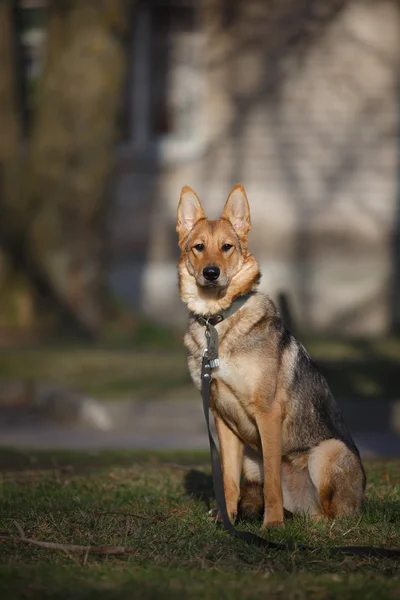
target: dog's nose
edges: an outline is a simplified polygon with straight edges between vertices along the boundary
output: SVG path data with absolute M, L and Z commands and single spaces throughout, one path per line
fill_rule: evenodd
M 216 281 L 218 278 L 220 274 L 220 270 L 218 267 L 214 266 L 208 266 L 203 269 L 203 274 L 204 278 L 208 281 Z

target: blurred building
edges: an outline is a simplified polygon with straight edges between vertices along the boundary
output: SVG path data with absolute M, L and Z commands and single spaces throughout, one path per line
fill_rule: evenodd
M 400 323 L 400 291 L 399 98 L 400 21 L 399 0 L 137 0 L 129 53 L 129 70 L 120 119 L 120 134 L 112 191 L 113 208 L 110 214 L 110 281 L 120 298 L 135 309 L 165 323 L 184 322 L 185 312 L 178 299 L 176 268 L 178 253 L 175 230 L 176 207 L 182 185 L 190 185 L 197 191 L 210 217 L 217 217 L 233 184 L 244 183 L 252 209 L 251 249 L 259 260 L 263 271 L 262 289 L 275 298 L 283 292 L 290 304 L 296 323 L 304 329 L 338 333 L 380 333 Z
M 20 0 L 15 3 L 19 40 L 19 56 L 22 68 L 23 76 L 21 79 L 23 104 L 22 108 L 23 112 L 23 124 L 26 133 L 34 107 L 35 97 L 43 68 L 46 37 L 46 32 L 47 0 Z
M 281 292 L 287 296 L 298 324 L 307 329 L 335 332 L 374 333 L 389 329 L 398 315 L 398 252 L 396 246 L 399 223 L 399 89 L 400 21 L 397 1 L 339 0 L 311 1 L 223 0 L 156 0 L 139 3 L 132 45 L 130 84 L 124 110 L 124 141 L 119 150 L 114 192 L 115 210 L 112 228 L 113 252 L 112 283 L 127 302 L 156 318 L 169 322 L 181 319 L 175 273 L 177 254 L 175 231 L 176 208 L 182 184 L 192 185 L 210 215 L 216 218 L 233 184 L 244 183 L 252 209 L 251 248 L 259 259 L 263 270 L 262 288 L 275 298 Z

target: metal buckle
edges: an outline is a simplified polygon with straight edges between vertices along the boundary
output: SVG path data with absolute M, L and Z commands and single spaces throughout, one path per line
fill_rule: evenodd
M 207 343 L 207 357 L 209 361 L 211 368 L 216 368 L 220 366 L 220 363 L 218 355 L 219 345 L 219 338 L 218 333 L 215 327 L 207 320 L 206 325 L 205 335 Z
M 208 359 L 208 352 L 207 348 L 204 348 L 202 355 L 203 359 L 202 363 L 201 378 L 203 380 L 210 382 L 212 378 L 212 376 L 211 372 L 212 368 Z

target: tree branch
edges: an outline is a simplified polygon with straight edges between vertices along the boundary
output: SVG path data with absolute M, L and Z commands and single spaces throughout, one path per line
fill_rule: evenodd
M 99 555 L 108 555 L 127 554 L 133 552 L 133 548 L 126 546 L 111 546 L 105 545 L 99 546 L 67 544 L 43 541 L 30 538 L 27 538 L 22 528 L 18 522 L 14 521 L 14 523 L 19 532 L 20 536 L 0 535 L 0 541 L 10 541 L 38 546 L 46 549 L 57 550 L 57 549 L 66 550 L 73 552 L 98 554 Z

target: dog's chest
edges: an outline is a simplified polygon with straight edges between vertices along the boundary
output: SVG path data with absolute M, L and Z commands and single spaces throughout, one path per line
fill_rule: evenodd
M 211 406 L 212 410 L 243 440 L 252 445 L 258 445 L 258 435 L 255 420 L 254 398 L 260 376 L 258 364 L 248 352 L 245 356 L 230 342 L 226 343 L 223 335 L 219 347 L 219 355 L 220 367 L 212 369 Z M 197 387 L 201 390 L 201 373 L 202 349 L 207 345 L 203 329 L 198 329 L 193 332 L 196 340 L 196 347 L 190 345 L 190 334 L 185 341 L 189 350 L 189 368 L 193 379 Z
M 212 392 L 211 405 L 214 412 L 241 438 L 248 443 L 253 445 L 257 445 L 258 436 L 255 419 L 254 400 L 254 379 L 251 366 L 234 362 L 224 361 L 224 356 L 222 352 L 220 356 L 221 366 L 217 369 L 213 369 L 213 378 L 216 382 L 212 386 Z

